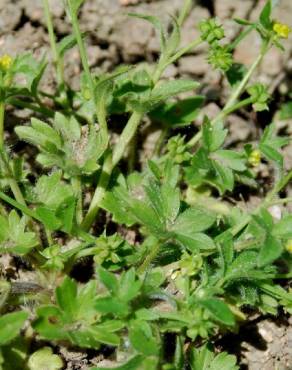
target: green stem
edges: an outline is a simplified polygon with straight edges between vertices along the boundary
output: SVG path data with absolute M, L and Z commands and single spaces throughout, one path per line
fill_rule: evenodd
M 108 146 L 109 138 L 107 122 L 106 117 L 107 119 L 106 104 L 105 100 L 104 98 L 100 98 L 100 100 L 96 105 L 96 113 L 101 135 L 102 143 L 105 151 L 107 147 Z
M 81 59 L 82 64 L 91 93 L 92 98 L 93 100 L 95 95 L 95 91 L 94 82 L 90 71 L 86 50 L 83 41 L 81 32 L 79 24 L 76 10 L 74 9 L 73 2 L 72 0 L 68 0 L 68 6 L 71 18 L 73 29 L 77 42 Z
M 271 191 L 266 198 L 265 203 L 266 204 L 270 203 L 269 202 L 273 201 L 273 199 L 287 184 L 291 181 L 292 177 L 292 170 L 288 172 L 288 174 L 281 179 L 276 183 L 274 187 Z
M 180 27 L 181 27 L 189 14 L 192 6 L 192 0 L 185 0 L 182 8 L 181 9 L 177 22 Z
M 85 230 L 89 230 L 89 229 L 97 215 L 99 209 L 99 205 L 103 198 L 105 194 L 109 181 L 112 172 L 114 168 L 122 158 L 128 145 L 131 141 L 134 136 L 138 126 L 144 114 L 140 112 L 134 112 L 131 116 L 122 133 L 120 137 L 119 141 L 115 147 L 112 156 L 109 154 L 106 159 L 103 166 L 99 181 L 89 208 L 87 213 L 82 223 L 82 228 Z
M 53 118 L 55 113 L 54 112 L 54 111 L 46 107 L 43 107 L 35 105 L 29 102 L 26 102 L 16 98 L 13 98 L 8 100 L 8 103 L 14 106 L 26 109 L 28 109 L 36 113 L 38 113 L 42 114 L 47 117 Z
M 78 20 L 77 13 L 73 5 L 72 0 L 68 0 L 68 6 L 71 18 L 72 25 L 77 42 L 84 72 L 89 86 L 91 97 L 96 105 L 96 111 L 98 122 L 100 126 L 101 133 L 103 141 L 103 143 L 107 148 L 108 138 L 108 129 L 106 119 L 106 114 L 105 105 L 101 104 L 95 102 L 95 85 L 90 70 L 87 55 L 80 28 Z M 88 125 L 93 125 L 90 121 Z
M 197 47 L 203 42 L 201 38 L 199 38 L 184 47 L 180 49 L 171 57 L 165 61 L 162 59 L 158 65 L 156 71 L 154 72 L 153 79 L 153 84 L 155 85 L 158 81 L 165 69 L 171 64 L 177 61 L 180 57 L 189 52 L 193 49 Z
M 237 242 L 234 246 L 236 251 L 240 251 L 247 248 L 251 247 L 255 247 L 253 246 L 258 245 L 264 242 L 264 239 L 262 238 L 252 238 L 254 239 L 250 239 L 242 241 Z
M 254 99 L 251 97 L 250 97 L 236 103 L 230 107 L 223 110 L 224 112 L 224 118 L 235 111 L 239 110 L 240 109 L 253 103 L 254 103 Z
M 257 207 L 253 213 L 253 215 L 257 214 L 263 209 L 268 207 L 272 204 L 274 204 L 273 198 L 287 185 L 292 178 L 292 171 L 291 171 L 282 179 L 281 179 L 267 195 L 263 203 L 258 207 Z M 249 214 L 245 216 L 241 222 L 230 229 L 229 232 L 234 236 L 236 235 L 247 226 L 250 221 L 252 217 L 253 216 Z M 280 201 L 277 198 L 276 202 Z
M 244 90 L 246 86 L 252 75 L 261 62 L 269 47 L 269 42 L 263 46 L 262 51 L 250 67 L 246 74 L 232 94 L 226 103 L 223 109 L 211 122 L 212 126 L 213 125 L 222 120 L 229 114 L 235 110 L 233 107 L 241 103 L 236 103 L 238 99 Z M 200 130 L 187 144 L 188 148 L 195 146 L 202 137 L 202 133 Z
M 246 86 L 252 75 L 261 62 L 265 54 L 265 52 L 261 52 L 249 69 L 240 83 L 233 93 L 232 93 L 223 110 L 223 112 L 224 112 L 234 105 L 244 90 Z
M 231 51 L 233 51 L 244 38 L 256 28 L 256 25 L 250 25 L 250 26 L 246 28 L 243 32 L 240 32 L 239 36 L 229 45 L 228 49 Z
M 274 205 L 280 204 L 284 204 L 291 203 L 292 201 L 292 197 L 288 197 L 286 198 L 282 198 L 276 199 L 273 201 L 269 202 L 269 206 Z
M 131 141 L 135 134 L 138 126 L 144 114 L 140 112 L 133 112 L 123 131 L 121 135 L 118 143 L 114 149 L 113 153 L 113 157 L 112 162 L 114 168 L 120 160 L 123 156 L 128 145 Z
M 43 224 L 43 222 L 36 212 L 25 205 L 19 202 L 8 196 L 0 190 L 0 199 L 1 199 L 8 204 L 22 212 L 23 214 L 28 216 Z M 95 242 L 95 238 L 89 234 L 88 234 L 83 230 L 78 227 L 77 227 L 73 230 L 75 232 L 72 234 L 77 236 L 89 243 Z
M 113 168 L 112 159 L 111 153 L 110 155 L 109 153 L 105 160 L 99 180 L 98 184 L 95 190 L 95 192 L 88 210 L 86 215 L 81 225 L 83 230 L 89 230 L 97 215 L 99 208 L 100 203 L 102 200 L 105 194 Z
M 130 173 L 134 171 L 137 158 L 137 140 L 136 136 L 134 136 L 129 144 L 129 151 L 128 168 L 128 173 Z
M 166 125 L 162 127 L 161 131 L 157 140 L 155 144 L 154 151 L 153 149 L 152 157 L 159 156 L 162 149 L 162 146 L 165 140 L 168 133 L 169 128 Z
M 1 101 L 0 104 L 0 150 L 4 149 L 3 148 L 4 142 L 4 119 L 5 109 L 5 105 L 3 101 Z
M 81 224 L 83 217 L 83 208 L 82 195 L 82 191 L 81 180 L 79 176 L 75 176 L 77 177 L 72 177 L 71 181 L 74 192 L 77 199 L 76 210 L 76 220 L 78 225 Z
M 48 0 L 43 0 L 43 6 L 46 20 L 47 28 L 49 36 L 50 44 L 52 52 L 53 58 L 53 62 L 55 66 L 57 75 L 57 79 L 59 86 L 63 86 L 65 85 L 64 78 L 64 70 L 62 58 L 60 57 L 57 46 L 56 39 L 53 26 L 51 14 Z
M 8 204 L 22 212 L 24 214 L 40 222 L 42 222 L 39 216 L 32 210 L 25 205 L 11 198 L 1 191 L 0 192 L 0 199 L 1 199 Z
M 83 258 L 88 256 L 95 255 L 99 252 L 100 252 L 100 247 L 98 246 L 92 246 L 94 247 L 89 247 L 85 248 L 78 252 L 75 256 L 75 260 L 80 259 L 78 258 Z
M 5 154 L 4 149 L 4 126 L 5 110 L 5 106 L 4 102 L 0 102 L 0 153 L 1 161 L 6 171 L 6 175 L 8 178 L 9 185 L 14 196 L 16 200 L 20 203 L 25 204 L 25 201 L 23 197 L 20 189 L 18 185 L 16 180 L 15 180 L 8 161 Z
M 9 185 L 10 183 L 11 190 L 15 198 L 19 203 L 24 204 L 25 204 L 25 201 L 21 191 L 15 179 L 14 178 L 10 178 L 9 181 Z
M 122 158 L 127 147 L 133 138 L 140 122 L 143 117 L 144 113 L 134 111 L 130 117 L 121 135 L 119 140 L 114 149 L 112 157 L 109 156 L 106 160 L 96 189 L 88 211 L 82 223 L 81 227 L 85 230 L 89 230 L 98 213 L 99 205 L 105 194 L 112 171 L 121 159 Z M 182 55 L 201 43 L 202 41 L 200 38 L 179 51 L 172 57 L 168 63 L 161 65 L 158 64 L 154 73 L 153 80 L 153 85 L 155 86 L 159 80 L 163 72 L 168 65 L 178 59 Z
M 144 274 L 150 266 L 157 256 L 159 252 L 160 247 L 160 243 L 158 241 L 150 251 L 143 262 L 137 270 L 137 273 L 140 274 Z
M 52 236 L 51 231 L 46 228 L 45 227 L 45 232 L 48 244 L 48 246 L 52 246 L 54 243 Z
M 292 277 L 292 271 L 290 271 L 290 272 L 282 274 L 277 274 L 275 277 L 275 279 L 291 279 Z

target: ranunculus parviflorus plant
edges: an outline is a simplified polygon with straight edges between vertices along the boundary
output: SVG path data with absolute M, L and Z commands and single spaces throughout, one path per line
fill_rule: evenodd
M 108 356 L 113 363 L 111 369 L 146 370 L 158 369 L 169 370 L 238 370 L 235 355 L 213 352 L 212 345 L 219 336 L 229 331 L 234 331 L 249 318 L 244 307 L 271 314 L 292 310 L 292 293 L 286 290 L 284 281 L 291 276 L 292 215 L 285 212 L 276 220 L 269 211 L 271 206 L 291 202 L 281 195 L 292 176 L 292 172 L 285 173 L 281 148 L 289 143 L 289 138 L 277 136 L 275 124 L 267 125 L 257 143 L 247 144 L 240 150 L 230 150 L 225 145 L 229 133 L 225 125 L 227 115 L 245 107 L 258 111 L 267 110 L 271 98 L 266 86 L 254 80 L 254 73 L 269 50 L 275 48 L 283 49 L 282 40 L 289 36 L 289 27 L 271 19 L 272 1 L 267 1 L 257 21 L 234 20 L 242 27 L 242 32 L 230 45 L 224 41 L 224 28 L 217 19 L 202 20 L 199 25 L 200 36 L 188 45 L 180 46 L 180 30 L 191 9 L 191 0 L 186 0 L 179 15 L 173 18 L 170 32 L 166 31 L 159 19 L 152 15 L 130 14 L 152 24 L 160 40 L 161 53 L 155 65 L 122 65 L 110 72 L 97 75 L 90 71 L 84 40 L 78 21 L 78 12 L 83 0 L 67 0 L 66 7 L 72 25 L 73 33 L 56 43 L 48 0 L 43 0 L 44 10 L 56 74 L 56 90 L 53 96 L 43 91 L 40 82 L 47 66 L 46 58 L 36 61 L 30 53 L 13 58 L 2 54 L 0 62 L 0 251 L 13 257 L 20 269 L 34 271 L 35 280 L 31 282 L 11 281 L 3 276 L 0 281 L 0 368 L 7 369 L 13 358 L 18 369 L 61 369 L 65 363 L 58 352 L 59 344 L 84 350 L 89 349 Z M 229 82 L 229 96 L 219 114 L 213 120 L 206 116 L 198 132 L 194 125 L 189 130 L 188 137 L 176 133 L 196 120 L 205 98 L 197 93 L 201 84 L 191 79 L 168 80 L 163 77 L 166 68 L 203 43 L 209 45 L 207 58 L 211 68 L 219 69 Z M 261 203 L 255 210 L 247 211 L 229 201 L 240 183 L 248 189 L 257 187 L 255 169 L 263 160 L 269 166 L 273 180 L 266 189 Z M 15 133 L 25 146 L 21 153 L 14 152 L 5 140 L 5 108 L 11 106 L 32 111 L 31 121 L 15 127 Z M 160 127 L 162 133 L 149 160 L 139 164 L 135 136 L 146 118 Z M 261 39 L 258 56 L 250 66 L 238 65 L 233 59 L 233 51 L 250 32 L 257 32 Z M 83 70 L 80 79 L 80 89 L 74 92 L 64 77 L 64 54 L 76 44 L 79 49 Z M 81 261 L 87 266 L 86 277 L 77 271 Z M 113 121 L 120 126 L 119 134 L 113 135 Z M 136 242 L 131 242 L 125 235 L 129 232 L 134 233 Z

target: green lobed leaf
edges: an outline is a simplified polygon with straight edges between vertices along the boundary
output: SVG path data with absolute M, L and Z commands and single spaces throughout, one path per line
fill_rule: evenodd
M 222 300 L 215 298 L 208 298 L 210 299 L 200 300 L 200 304 L 204 307 L 211 313 L 215 320 L 216 320 L 228 326 L 234 326 L 235 324 L 235 319 L 233 314 L 227 304 L 222 301 Z
M 25 216 L 20 218 L 15 210 L 13 210 L 9 213 L 8 218 L 0 215 L 0 221 L 1 225 L 0 232 L 0 252 L 5 253 L 9 252 L 15 254 L 24 255 L 28 253 L 35 247 L 39 244 L 39 242 L 34 232 L 26 231 L 26 226 L 27 220 Z
M 100 298 L 96 299 L 95 306 L 96 310 L 101 313 L 106 314 L 110 314 L 115 315 L 118 317 L 122 316 L 120 317 L 126 316 L 129 312 L 129 308 L 127 303 L 122 301 L 118 298 L 114 297 L 102 297 L 104 298 Z
M 282 243 L 273 236 L 269 234 L 268 234 L 265 241 L 260 250 L 260 252 L 258 256 L 258 266 L 262 266 L 270 264 L 280 257 L 283 251 Z
M 172 231 L 177 232 L 181 234 L 188 234 L 189 232 L 196 233 L 204 231 L 211 227 L 214 223 L 216 219 L 216 215 L 209 211 L 199 207 L 193 207 L 188 209 L 179 215 L 171 229 Z
M 65 316 L 65 320 L 70 322 L 71 321 L 76 317 L 77 312 L 79 308 L 77 300 L 77 285 L 75 281 L 66 276 L 63 282 L 60 286 L 56 288 L 56 300 L 59 306 L 64 312 Z
M 46 207 L 40 206 L 41 207 L 37 207 L 35 211 L 37 215 L 41 221 L 45 226 L 47 228 L 52 231 L 60 229 L 62 227 L 62 223 L 60 219 L 56 216 L 55 211 L 52 210 Z
M 53 354 L 52 348 L 48 347 L 43 347 L 32 354 L 29 358 L 28 362 L 28 366 L 29 370 L 38 370 L 42 369 L 51 370 L 59 370 L 63 368 L 63 362 L 60 356 Z
M 0 325 L 1 329 L 0 334 L 0 346 L 8 344 L 11 341 L 18 335 L 20 331 L 28 317 L 28 313 L 24 311 L 19 311 L 17 312 L 9 313 L 1 316 L 0 319 Z
M 236 364 L 236 357 L 225 352 L 222 352 L 216 355 L 212 350 L 211 345 L 207 344 L 199 348 L 193 348 L 191 351 L 191 355 L 190 362 L 191 370 L 237 370 L 240 368 Z
M 109 272 L 103 268 L 101 266 L 98 270 L 98 274 L 101 281 L 109 291 L 111 293 L 115 293 L 115 295 L 118 291 L 119 286 L 118 281 L 114 274 Z
M 217 150 L 212 156 L 213 159 L 220 162 L 222 166 L 225 166 L 235 171 L 237 171 L 241 172 L 246 170 L 246 163 L 245 165 L 246 160 L 243 154 L 231 150 L 227 150 L 221 149 L 222 150 Z
M 168 81 L 160 83 L 158 86 L 153 89 L 151 94 L 150 101 L 151 101 L 155 104 L 156 104 L 169 98 L 177 95 L 183 92 L 190 91 L 196 89 L 200 85 L 197 81 L 178 79 L 178 80 Z
M 286 215 L 277 223 L 273 226 L 272 234 L 277 237 L 288 239 L 288 238 L 292 238 L 292 216 L 291 214 L 287 214 L 289 215 Z
M 203 233 L 193 233 L 190 229 L 188 232 L 180 233 L 181 232 L 176 232 L 174 238 L 182 245 L 192 252 L 195 253 L 201 250 L 201 251 L 208 250 L 214 250 L 215 248 L 215 244 L 212 238 L 211 238 L 207 235 Z
M 129 330 L 129 338 L 132 345 L 138 352 L 148 356 L 158 355 L 159 351 L 159 346 L 156 339 L 152 336 L 151 329 L 150 325 L 148 323 L 141 321 L 135 321 L 131 323 Z
M 213 126 L 207 116 L 204 117 L 204 122 L 202 128 L 202 138 L 204 147 L 210 152 L 213 152 L 219 149 L 223 144 L 227 135 L 228 131 L 225 129 L 222 121 L 216 122 Z

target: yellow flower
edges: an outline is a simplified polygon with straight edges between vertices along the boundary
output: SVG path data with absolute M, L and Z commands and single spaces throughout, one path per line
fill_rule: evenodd
M 257 149 L 256 149 L 252 151 L 249 156 L 248 161 L 251 165 L 255 167 L 259 165 L 261 161 L 261 152 Z
M 0 58 L 0 68 L 5 71 L 6 71 L 11 67 L 13 60 L 9 55 L 6 54 L 1 57 Z
M 292 239 L 290 239 L 287 243 L 285 247 L 286 249 L 289 253 L 292 253 Z
M 276 22 L 275 24 L 274 22 L 273 28 L 274 32 L 279 36 L 277 37 L 284 38 L 288 38 L 289 34 L 291 31 L 290 27 L 288 25 Z

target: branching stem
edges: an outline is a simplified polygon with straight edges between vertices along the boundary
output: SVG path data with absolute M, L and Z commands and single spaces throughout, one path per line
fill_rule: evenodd
M 239 84 L 236 89 L 235 89 L 226 103 L 223 109 L 211 122 L 212 126 L 213 125 L 220 121 L 225 119 L 230 113 L 238 109 L 243 107 L 242 102 L 237 103 L 238 99 L 243 92 L 248 82 L 255 71 L 263 59 L 269 48 L 269 43 L 265 43 L 262 48 L 261 52 L 256 59 L 252 64 Z M 190 148 L 196 145 L 201 138 L 202 134 L 201 129 L 186 145 Z

